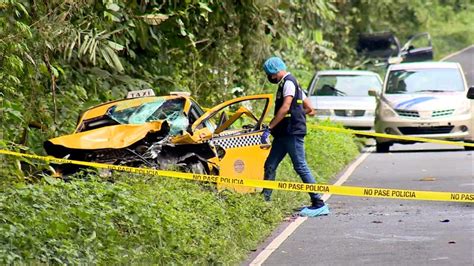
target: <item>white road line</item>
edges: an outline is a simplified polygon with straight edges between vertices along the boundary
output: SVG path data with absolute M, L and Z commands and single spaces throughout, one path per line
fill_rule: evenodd
M 263 249 L 249 265 L 252 266 L 258 266 L 262 265 L 275 250 L 296 230 L 303 222 L 307 220 L 307 217 L 298 217 L 287 227 L 270 243 Z M 350 165 L 347 169 L 341 176 L 334 184 L 338 186 L 343 184 L 359 165 L 374 151 L 374 147 L 369 147 L 363 155 L 358 158 L 355 162 Z M 325 202 L 330 198 L 331 194 L 325 194 L 321 197 Z
M 297 219 L 290 223 L 290 225 L 279 235 L 266 247 L 265 247 L 249 265 L 252 266 L 259 266 L 278 248 L 304 221 L 306 221 L 307 217 L 298 217 Z
M 444 61 L 449 58 L 452 57 L 453 57 L 473 47 L 474 47 L 474 44 L 471 45 L 463 49 L 458 51 L 446 56 L 439 61 Z

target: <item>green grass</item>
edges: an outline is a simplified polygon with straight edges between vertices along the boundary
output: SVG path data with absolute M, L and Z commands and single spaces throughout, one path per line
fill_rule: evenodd
M 0 226 L 0 260 L 4 263 L 19 262 L 70 263 L 74 264 L 87 263 L 156 263 L 161 265 L 168 264 L 222 264 L 239 261 L 249 248 L 255 246 L 264 234 L 268 234 L 281 216 L 279 210 L 265 204 L 255 195 L 242 195 L 227 192 L 219 193 L 208 192 L 203 186 L 197 183 L 165 178 L 155 178 L 149 179 L 126 174 L 119 174 L 116 178 L 123 180 L 115 183 L 102 182 L 98 180 L 77 180 L 70 182 L 58 182 L 54 184 L 19 185 L 2 189 L 0 210 L 2 214 Z
M 293 213 L 293 209 L 309 202 L 307 193 L 275 191 L 272 203 L 264 202 L 260 194 L 239 194 L 229 191 L 215 192 L 209 184 L 170 178 L 158 178 L 121 173 L 114 173 L 113 182 L 101 180 L 92 173 L 87 173 L 66 183 L 46 176 L 40 183 L 28 184 L 20 182 L 0 185 L 0 264 L 23 263 L 122 264 L 214 264 L 235 265 L 245 259 L 272 231 L 284 218 Z M 320 183 L 325 183 L 359 153 L 351 135 L 311 130 L 306 139 L 307 158 L 313 172 Z M 277 180 L 301 181 L 293 171 L 289 160 L 285 158 L 278 171 Z

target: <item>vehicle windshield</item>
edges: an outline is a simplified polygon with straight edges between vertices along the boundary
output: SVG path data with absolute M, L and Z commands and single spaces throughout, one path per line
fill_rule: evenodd
M 149 122 L 160 120 L 165 120 L 169 122 L 171 127 L 170 134 L 174 135 L 179 133 L 181 130 L 185 130 L 189 123 L 189 122 L 183 111 L 185 102 L 185 100 L 181 98 L 167 100 L 163 98 L 152 102 L 148 102 L 137 106 L 129 107 L 125 103 L 116 105 L 109 109 L 107 115 L 114 120 L 121 124 L 143 124 Z
M 390 94 L 416 93 L 431 92 L 445 92 L 464 91 L 463 79 L 459 70 L 450 68 L 451 69 L 427 69 L 405 70 L 401 70 L 391 71 L 388 77 L 387 87 L 385 93 Z
M 320 76 L 317 81 L 315 85 L 315 90 L 313 91 L 313 95 L 320 96 L 368 96 L 368 89 L 375 89 L 380 92 L 382 85 L 380 81 L 376 76 L 368 75 L 329 75 L 325 76 Z

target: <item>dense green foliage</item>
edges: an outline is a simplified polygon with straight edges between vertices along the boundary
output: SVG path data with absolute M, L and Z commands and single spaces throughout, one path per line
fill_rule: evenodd
M 450 6 L 437 6 L 430 15 L 427 14 L 428 21 L 426 29 L 431 32 L 435 54 L 435 59 L 441 59 L 449 54 L 464 48 L 469 45 L 474 44 L 474 20 L 472 19 L 474 15 L 474 4 L 471 0 L 471 5 L 465 5 L 465 9 L 460 5 L 456 5 L 454 8 Z
M 217 1 L 209 0 L 177 1 L 121 1 L 117 0 L 43 1 L 8 0 L 0 2 L 0 74 L 2 131 L 1 146 L 16 149 L 30 149 L 37 153 L 42 152 L 41 144 L 45 139 L 72 131 L 78 113 L 88 107 L 108 100 L 120 98 L 130 89 L 154 88 L 159 94 L 179 89 L 189 91 L 206 107 L 230 98 L 237 94 L 252 94 L 271 90 L 262 74 L 261 64 L 265 58 L 273 54 L 281 55 L 305 86 L 314 71 L 322 68 L 361 66 L 362 59 L 357 58 L 354 49 L 358 34 L 362 32 L 392 30 L 403 41 L 407 36 L 416 32 L 427 30 L 433 33 L 436 57 L 440 58 L 444 54 L 472 43 L 474 37 L 472 17 L 474 7 L 469 0 L 403 1 L 340 1 L 330 2 L 321 0 L 303 1 Z
M 321 0 L 237 1 L 223 0 L 151 1 L 96 0 L 58 1 L 0 0 L 0 148 L 43 154 L 42 143 L 49 138 L 71 132 L 75 125 L 77 115 L 86 108 L 110 100 L 122 98 L 128 90 L 152 88 L 160 95 L 176 90 L 189 91 L 203 106 L 210 106 L 241 94 L 247 95 L 273 91 L 261 70 L 262 61 L 270 55 L 282 56 L 293 73 L 305 87 L 315 70 L 333 68 L 362 68 L 364 60 L 357 57 L 354 49 L 357 36 L 363 32 L 391 30 L 403 41 L 411 34 L 421 31 L 432 33 L 436 59 L 474 42 L 473 6 L 471 0 L 329 1 Z M 16 261 L 90 263 L 170 262 L 185 263 L 237 263 L 293 208 L 308 199 L 303 193 L 275 192 L 275 204 L 265 205 L 258 195 L 241 195 L 204 191 L 201 185 L 165 179 L 152 180 L 142 177 L 116 176 L 117 183 L 101 182 L 92 176 L 86 181 L 79 179 L 68 183 L 56 182 L 48 178 L 38 181 L 30 173 L 48 168 L 47 164 L 0 155 L 0 262 Z M 307 139 L 307 155 L 317 178 L 323 183 L 351 160 L 358 152 L 350 136 L 326 132 L 312 132 Z M 297 180 L 287 159 L 279 170 L 279 180 Z
M 66 182 L 47 177 L 41 182 L 33 185 L 20 183 L 13 186 L 0 186 L 0 263 L 22 262 L 81 263 L 107 263 L 186 264 L 237 264 L 259 244 L 283 218 L 292 213 L 294 208 L 310 201 L 306 193 L 275 191 L 273 201 L 269 203 L 263 201 L 260 194 L 239 194 L 227 191 L 214 192 L 211 185 L 168 178 L 157 178 L 118 173 L 113 174 L 114 183 L 102 181 L 92 174 Z M 358 153 L 350 135 L 312 130 L 307 140 L 308 159 L 319 180 L 323 182 L 335 174 Z M 285 160 L 279 170 L 278 179 L 301 182 L 289 166 L 289 161 Z

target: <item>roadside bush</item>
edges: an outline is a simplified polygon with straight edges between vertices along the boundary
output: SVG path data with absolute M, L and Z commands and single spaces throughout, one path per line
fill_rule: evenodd
M 465 5 L 455 6 L 457 5 L 451 5 L 439 6 L 434 9 L 435 16 L 426 15 L 431 18 L 427 24 L 426 29 L 432 34 L 434 50 L 435 59 L 441 59 L 449 54 L 462 49 L 470 45 L 474 44 L 474 22 L 472 19 L 474 12 L 474 5 L 466 2 Z

